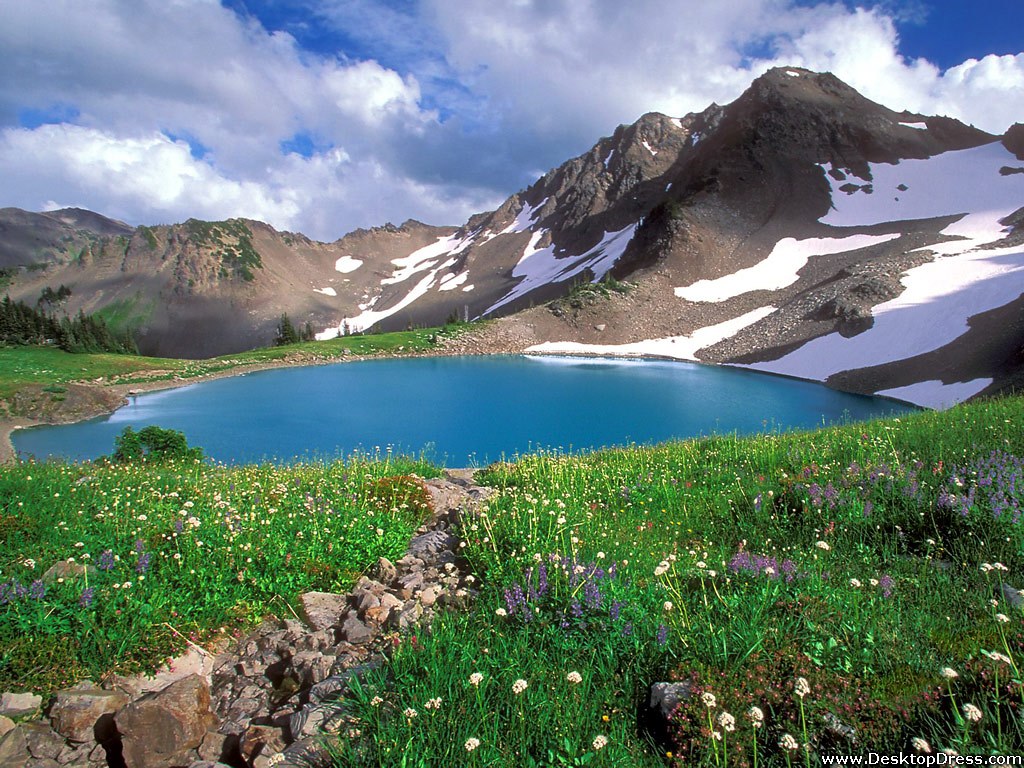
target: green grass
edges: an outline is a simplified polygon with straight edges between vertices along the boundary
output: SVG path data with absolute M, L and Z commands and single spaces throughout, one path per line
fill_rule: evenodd
M 19 388 L 31 384 L 51 385 L 94 381 L 101 378 L 108 383 L 132 384 L 206 375 L 257 364 L 301 358 L 314 362 L 328 361 L 348 356 L 364 356 L 423 353 L 436 349 L 440 337 L 459 333 L 465 326 L 456 326 L 346 337 L 322 342 L 308 342 L 278 347 L 263 348 L 202 360 L 186 360 L 110 354 L 71 354 L 52 347 L 0 347 L 0 400 L 9 400 Z M 115 313 L 116 318 L 128 317 L 135 309 L 126 308 Z
M 1024 663 L 1022 612 L 1005 602 L 1000 581 L 1024 587 L 1024 537 L 1018 517 L 1024 501 L 1020 456 L 1024 454 L 1024 399 L 1007 399 L 932 413 L 808 433 L 739 438 L 729 436 L 580 456 L 540 455 L 492 468 L 486 478 L 502 491 L 466 533 L 466 553 L 482 589 L 469 614 L 445 617 L 428 634 L 400 643 L 388 668 L 367 678 L 350 702 L 363 737 L 338 743 L 339 765 L 650 766 L 666 764 L 720 766 L 805 764 L 805 753 L 785 750 L 786 736 L 811 745 L 806 762 L 817 765 L 820 754 L 913 751 L 914 737 L 963 754 L 1016 753 L 1024 746 L 1019 663 Z M 637 727 L 637 714 L 653 681 L 690 680 L 694 692 L 675 715 L 668 741 L 658 742 Z M 858 734 L 853 746 L 825 728 L 829 717 Z M 962 706 L 978 706 L 980 723 L 964 719 Z M 755 730 L 749 713 L 757 706 L 764 722 Z M 939 675 L 946 666 L 960 675 L 949 683 Z M 518 695 L 512 689 L 519 678 L 528 684 Z
M 379 557 L 399 558 L 428 509 L 424 487 L 407 473 L 435 474 L 430 465 L 387 457 L 281 468 L 268 465 L 228 468 L 195 462 L 165 465 L 28 463 L 5 465 L 0 473 L 0 690 L 50 690 L 86 678 L 98 680 L 113 671 L 149 670 L 182 649 L 186 638 L 199 641 L 251 625 L 265 615 L 290 616 L 297 595 L 307 590 L 344 591 Z M 55 564 L 71 560 L 73 572 L 46 574 Z
M 101 309 L 96 313 L 107 325 L 113 331 L 119 333 L 129 333 L 148 322 L 152 315 L 156 304 L 152 302 L 144 302 L 137 296 L 130 299 L 124 299 L 112 302 Z
M 347 696 L 350 735 L 333 743 L 339 766 L 784 766 L 817 764 L 822 754 L 911 752 L 922 744 L 978 756 L 1023 751 L 1024 611 L 1009 603 L 1002 583 L 1024 588 L 1024 429 L 1024 397 L 1003 399 L 813 432 L 719 437 L 580 455 L 542 454 L 487 468 L 481 479 L 499 489 L 478 518 L 465 520 L 462 552 L 478 593 L 466 612 L 442 614 L 430 629 L 397 638 L 388 665 L 365 676 Z M 8 602 L 0 607 L 0 687 L 47 689 L 107 670 L 147 667 L 171 651 L 182 635 L 204 638 L 283 609 L 303 589 L 344 589 L 378 554 L 398 555 L 419 518 L 409 501 L 410 481 L 385 479 L 427 466 L 359 460 L 345 464 L 225 468 L 195 464 L 167 468 L 22 463 L 0 469 L 0 563 Z M 637 725 L 651 682 L 686 680 L 693 690 L 660 740 Z M 96 569 L 56 584 L 33 585 L 52 564 L 71 557 Z

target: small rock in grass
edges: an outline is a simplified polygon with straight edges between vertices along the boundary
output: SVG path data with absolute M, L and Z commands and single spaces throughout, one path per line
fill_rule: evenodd
M 85 565 L 68 560 L 59 561 L 46 570 L 41 578 L 43 582 L 48 585 L 61 580 L 69 580 L 83 577 L 87 574 L 91 577 L 96 571 L 95 567 L 89 565 Z

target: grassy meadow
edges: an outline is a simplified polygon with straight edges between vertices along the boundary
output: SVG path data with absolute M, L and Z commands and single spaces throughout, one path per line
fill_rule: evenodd
M 313 341 L 274 347 L 267 347 L 201 360 L 177 359 L 115 354 L 72 354 L 54 347 L 22 346 L 0 348 L 0 400 L 9 400 L 19 388 L 32 384 L 61 385 L 76 382 L 88 382 L 101 379 L 108 383 L 129 385 L 205 376 L 255 365 L 284 362 L 290 359 L 325 362 L 360 356 L 413 354 L 436 351 L 440 337 L 458 334 L 464 326 L 450 325 L 444 327 L 375 334 L 356 335 L 325 341 Z
M 499 492 L 463 530 L 463 553 L 480 593 L 468 611 L 443 615 L 430 629 L 396 639 L 389 664 L 365 677 L 345 701 L 355 725 L 333 744 L 339 766 L 815 766 L 828 753 L 955 751 L 963 755 L 1024 752 L 1023 623 L 1013 587 L 1024 587 L 1024 536 L 1020 516 L 1024 493 L 1024 398 L 1005 398 L 951 409 L 803 433 L 717 437 L 574 456 L 544 453 L 489 467 L 477 476 Z M 345 588 L 379 556 L 397 557 L 426 510 L 411 474 L 437 473 L 426 464 L 387 457 L 285 467 L 18 463 L 0 469 L 0 689 L 46 690 L 114 670 L 143 669 L 182 647 L 183 637 L 201 641 L 274 612 L 282 617 L 301 590 Z M 691 688 L 665 734 L 637 727 L 651 682 L 685 681 Z M 50 566 L 71 558 L 81 567 L 44 580 Z

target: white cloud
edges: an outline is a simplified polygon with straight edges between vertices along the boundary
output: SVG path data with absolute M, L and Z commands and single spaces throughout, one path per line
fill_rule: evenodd
M 686 3 L 669 0 L 496 0 L 427 0 L 383 9 L 369 0 L 310 0 L 291 9 L 313 8 L 307 24 L 345 23 L 345 39 L 360 38 L 360 58 L 305 51 L 288 32 L 270 31 L 211 0 L 0 0 L 0 175 L 5 181 L 1 204 L 37 208 L 47 201 L 75 203 L 137 223 L 194 217 L 254 216 L 322 238 L 334 238 L 356 227 L 415 217 L 438 223 L 458 223 L 529 181 L 527 172 L 548 170 L 647 110 L 679 115 L 736 98 L 753 78 L 774 64 L 793 64 L 834 72 L 869 97 L 891 107 L 954 116 L 997 133 L 1024 116 L 1024 54 L 970 60 L 943 73 L 927 61 L 901 58 L 894 23 L 880 11 L 848 10 L 843 4 L 796 5 L 795 0 L 733 0 L 728 3 Z M 25 110 L 65 114 L 65 126 L 20 127 Z M 298 134 L 317 150 L 309 159 L 280 149 Z

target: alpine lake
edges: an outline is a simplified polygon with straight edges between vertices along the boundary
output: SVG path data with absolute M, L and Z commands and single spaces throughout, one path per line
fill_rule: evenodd
M 672 361 L 513 355 L 385 359 L 262 371 L 134 396 L 112 415 L 74 424 L 18 430 L 11 438 L 20 457 L 90 460 L 112 452 L 115 438 L 125 427 L 141 428 L 151 424 L 184 432 L 190 445 L 201 447 L 210 459 L 230 464 L 331 459 L 356 453 L 419 455 L 449 467 L 478 466 L 536 451 L 572 452 L 729 433 L 747 434 L 804 429 L 914 411 L 914 407 L 888 399 L 842 393 L 818 384 L 739 369 Z

